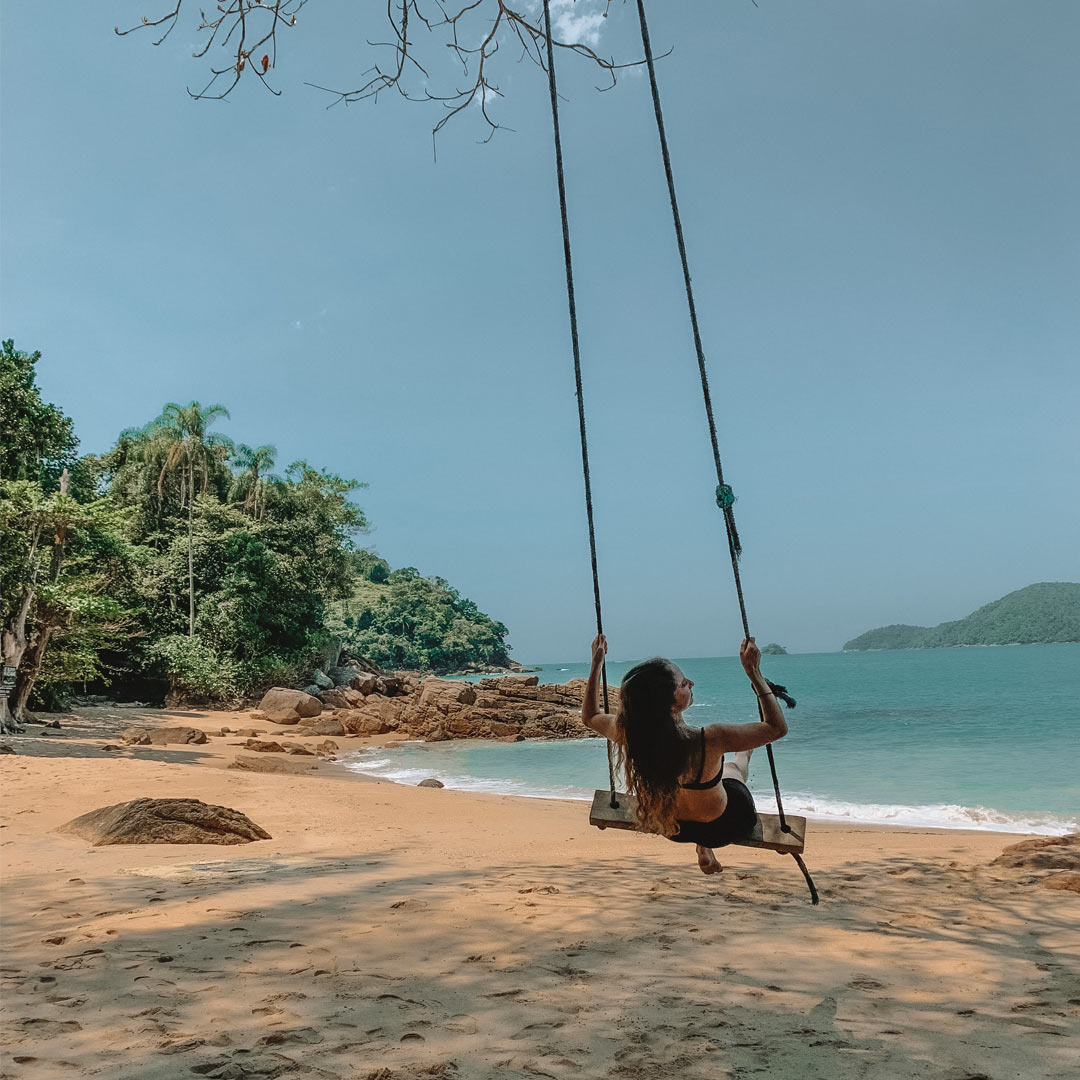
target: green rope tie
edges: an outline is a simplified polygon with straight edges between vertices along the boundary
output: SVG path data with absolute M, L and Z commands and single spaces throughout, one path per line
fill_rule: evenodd
M 738 559 L 742 555 L 741 543 L 735 523 L 733 509 L 736 498 L 732 487 L 726 483 L 721 483 L 717 485 L 715 494 L 717 506 L 724 514 L 731 550 L 734 558 Z

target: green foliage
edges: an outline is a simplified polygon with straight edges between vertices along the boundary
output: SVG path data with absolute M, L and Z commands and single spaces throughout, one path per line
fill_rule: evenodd
M 1045 582 L 1025 587 L 980 608 L 965 618 L 930 628 L 898 624 L 869 631 L 845 644 L 844 650 L 915 648 L 1044 643 L 1080 641 L 1080 584 L 1067 582 Z
M 783 646 L 776 643 L 770 643 L 761 648 L 761 655 L 787 655 L 787 651 Z
M 472 664 L 503 666 L 508 663 L 507 628 L 479 611 L 476 605 L 439 577 L 424 578 L 412 567 L 388 573 L 384 582 L 375 581 L 377 562 L 369 565 L 369 578 L 357 582 L 349 599 L 335 606 L 330 628 L 342 637 L 346 649 L 385 666 L 446 672 Z
M 0 342 L 0 481 L 27 480 L 39 483 L 46 494 L 58 489 L 61 472 L 75 463 L 78 441 L 73 432 L 72 422 L 57 406 L 43 402 L 36 382 L 36 365 L 41 357 L 40 351 L 28 354 L 15 349 L 13 339 Z
M 33 594 L 25 648 L 39 698 L 54 702 L 80 683 L 139 688 L 140 696 L 165 682 L 176 699 L 226 702 L 261 693 L 269 685 L 299 683 L 333 632 L 360 654 L 391 665 L 447 669 L 471 663 L 506 663 L 505 627 L 487 618 L 440 578 L 423 579 L 413 568 L 392 572 L 388 561 L 354 545 L 368 523 L 352 496 L 364 486 L 299 461 L 275 475 L 275 447 L 236 445 L 210 427 L 229 415 L 221 405 L 167 404 L 157 419 L 124 431 L 108 454 L 77 460 L 70 421 L 38 397 L 32 374 L 38 354 L 28 357 L 4 344 L 4 447 L 0 462 L 0 611 L 8 621 Z M 62 466 L 70 469 L 69 495 L 59 495 L 49 482 Z
M 230 657 L 215 650 L 200 639 L 178 634 L 165 637 L 154 643 L 148 651 L 149 659 L 161 664 L 168 679 L 171 692 L 184 700 L 202 699 L 213 700 L 227 700 L 237 696 L 238 683 L 236 666 Z

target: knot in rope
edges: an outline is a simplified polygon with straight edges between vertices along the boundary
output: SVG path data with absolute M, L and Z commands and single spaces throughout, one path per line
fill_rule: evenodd
M 796 705 L 796 701 L 787 691 L 786 687 L 772 682 L 771 680 L 766 679 L 766 681 L 772 691 L 776 696 L 784 701 L 788 708 L 794 708 Z
M 724 481 L 717 484 L 715 497 L 717 505 L 724 515 L 732 560 L 733 568 L 736 574 L 736 584 L 740 594 L 740 607 L 744 609 L 741 596 L 741 584 L 739 583 L 737 565 L 742 553 L 741 542 L 735 523 L 733 509 L 736 498 L 732 487 Z M 743 610 L 744 629 L 749 633 L 746 621 L 745 610 Z M 717 459 L 717 468 L 719 473 L 720 466 Z

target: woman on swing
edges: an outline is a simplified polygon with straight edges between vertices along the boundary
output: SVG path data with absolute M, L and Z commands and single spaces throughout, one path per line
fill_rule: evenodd
M 639 663 L 624 675 L 620 688 L 621 709 L 617 716 L 601 712 L 598 703 L 599 684 L 607 649 L 606 637 L 600 634 L 592 644 L 592 663 L 583 701 L 582 722 L 616 745 L 619 764 L 637 801 L 639 826 L 645 831 L 660 833 L 673 841 L 695 844 L 699 868 L 707 875 L 723 870 L 712 849 L 748 838 L 757 823 L 756 807 L 746 783 L 752 750 L 785 736 L 788 726 L 770 683 L 759 673 L 760 653 L 752 636 L 742 642 L 739 658 L 758 699 L 760 722 L 734 725 L 717 723 L 697 730 L 684 724 L 683 713 L 691 705 L 693 684 L 671 660 L 655 658 Z

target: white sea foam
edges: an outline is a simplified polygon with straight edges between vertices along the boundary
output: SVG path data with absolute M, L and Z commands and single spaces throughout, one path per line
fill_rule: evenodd
M 969 807 L 953 804 L 913 805 L 856 803 L 799 793 L 784 793 L 784 811 L 814 820 L 915 827 L 980 830 L 1012 833 L 1056 836 L 1078 831 L 1080 823 L 1063 815 L 1046 812 L 1006 812 L 984 807 Z M 759 807 L 767 808 L 772 800 L 771 791 L 754 792 Z
M 1080 821 L 1060 814 L 1033 812 L 1006 812 L 984 807 L 968 807 L 952 804 L 916 805 L 856 803 L 800 792 L 786 792 L 783 805 L 789 814 L 825 822 L 971 830 L 1054 836 L 1080 831 Z M 448 773 L 442 769 L 403 761 L 371 751 L 342 762 L 346 768 L 361 774 L 413 787 L 435 772 L 447 788 L 470 792 L 577 801 L 591 801 L 594 788 L 508 779 L 498 779 Z M 774 810 L 772 790 L 765 788 L 754 791 L 755 800 L 764 813 Z M 516 744 L 523 749 L 530 744 Z

